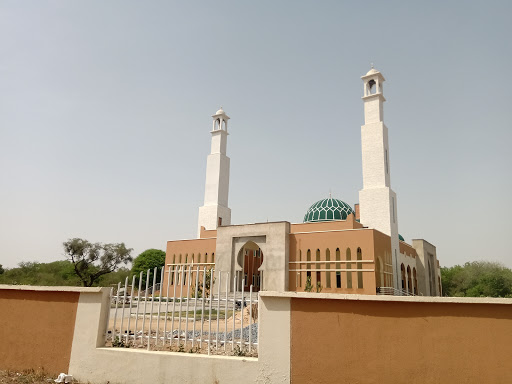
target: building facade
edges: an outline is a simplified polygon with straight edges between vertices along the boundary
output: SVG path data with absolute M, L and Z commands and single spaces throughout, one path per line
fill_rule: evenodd
M 364 124 L 361 129 L 363 176 L 363 188 L 359 193 L 359 203 L 352 207 L 341 200 L 330 197 L 315 202 L 307 211 L 302 223 L 279 222 L 236 225 L 231 225 L 231 212 L 228 203 L 230 161 L 226 154 L 228 133 L 227 128 L 228 117 L 222 108 L 213 115 L 212 146 L 207 161 L 204 205 L 199 208 L 198 239 L 169 241 L 166 250 L 166 272 L 163 284 L 176 289 L 179 294 L 196 280 L 204 278 L 206 270 L 214 270 L 214 292 L 238 292 L 251 290 L 328 292 L 336 293 L 442 296 L 440 270 L 435 246 L 423 239 L 415 239 L 409 245 L 398 232 L 397 195 L 391 188 L 391 174 L 388 130 L 383 119 L 383 104 L 385 100 L 383 90 L 384 76 L 373 67 L 363 78 Z

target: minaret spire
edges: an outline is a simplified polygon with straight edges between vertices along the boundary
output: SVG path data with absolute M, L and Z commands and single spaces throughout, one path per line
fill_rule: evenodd
M 231 211 L 228 205 L 230 164 L 230 159 L 226 156 L 228 129 L 227 131 L 229 117 L 221 107 L 213 116 L 213 127 L 211 133 L 212 137 L 211 144 L 211 152 L 207 159 L 207 164 L 205 188 L 204 205 L 199 208 L 198 227 L 198 238 L 201 234 L 201 226 L 208 230 L 215 230 L 218 226 L 231 224 Z
M 359 191 L 360 214 L 360 222 L 367 227 L 375 229 L 390 236 L 391 240 L 391 251 L 390 260 L 386 263 L 393 265 L 394 288 L 401 289 L 398 271 L 398 259 L 399 247 L 397 209 L 396 193 L 391 189 L 388 130 L 383 121 L 383 103 L 386 101 L 383 94 L 383 84 L 385 80 L 382 74 L 372 66 L 366 75 L 361 77 L 364 83 L 364 94 L 362 98 L 364 103 L 364 124 L 361 128 L 363 177 L 363 189 Z

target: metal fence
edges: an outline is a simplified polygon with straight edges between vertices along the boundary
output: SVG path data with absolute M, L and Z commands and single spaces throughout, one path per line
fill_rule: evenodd
M 402 296 L 418 296 L 413 293 L 402 289 L 397 289 L 393 287 L 377 287 L 377 295 L 381 295 Z
M 133 348 L 143 348 L 152 350 L 244 356 L 257 356 L 258 346 L 258 294 L 254 292 L 252 284 L 245 293 L 245 280 L 242 280 L 241 290 L 237 291 L 238 284 L 237 277 L 233 277 L 232 292 L 230 292 L 230 273 L 222 273 L 215 279 L 213 269 L 185 264 L 169 266 L 158 271 L 155 267 L 152 276 L 149 269 L 145 275 L 141 272 L 139 276 L 133 276 L 130 285 L 128 276 L 123 285 L 119 283 L 116 288 L 111 288 L 111 307 L 107 327 L 106 346 Z M 160 275 L 160 286 L 156 281 Z

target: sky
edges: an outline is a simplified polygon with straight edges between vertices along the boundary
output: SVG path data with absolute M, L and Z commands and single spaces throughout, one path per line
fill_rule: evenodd
M 435 245 L 442 267 L 478 260 L 498 261 L 512 268 L 512 256 L 508 242 L 511 231 L 512 149 L 512 82 L 509 75 L 512 58 L 512 1 L 426 1 L 265 1 L 251 2 L 229 1 L 12 1 L 0 0 L 0 265 L 11 268 L 26 261 L 49 262 L 66 258 L 61 243 L 76 236 L 94 242 L 125 243 L 136 255 L 148 248 L 165 249 L 167 240 L 196 238 L 198 207 L 203 204 L 206 158 L 210 150 L 212 115 L 221 105 L 230 117 L 228 153 L 231 163 L 229 202 L 233 224 L 278 221 L 301 222 L 309 206 L 330 194 L 354 206 L 362 185 L 361 142 L 363 76 L 373 64 L 386 77 L 384 119 L 389 131 L 391 185 L 397 194 L 399 231 L 407 241 L 420 237 Z

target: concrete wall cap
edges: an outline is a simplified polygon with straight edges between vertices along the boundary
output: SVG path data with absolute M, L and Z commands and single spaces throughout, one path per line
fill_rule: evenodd
M 0 290 L 14 290 L 37 291 L 44 291 L 67 292 L 94 293 L 98 293 L 111 290 L 107 287 L 84 287 L 62 286 L 41 286 L 19 285 L 8 285 L 0 284 Z
M 325 299 L 344 300 L 367 301 L 409 302 L 439 303 L 480 304 L 505 304 L 512 305 L 512 298 L 487 298 L 457 297 L 442 297 L 420 296 L 398 296 L 376 295 L 343 294 L 329 293 L 290 292 L 261 291 L 258 294 L 263 297 L 279 297 L 288 298 L 311 299 Z

